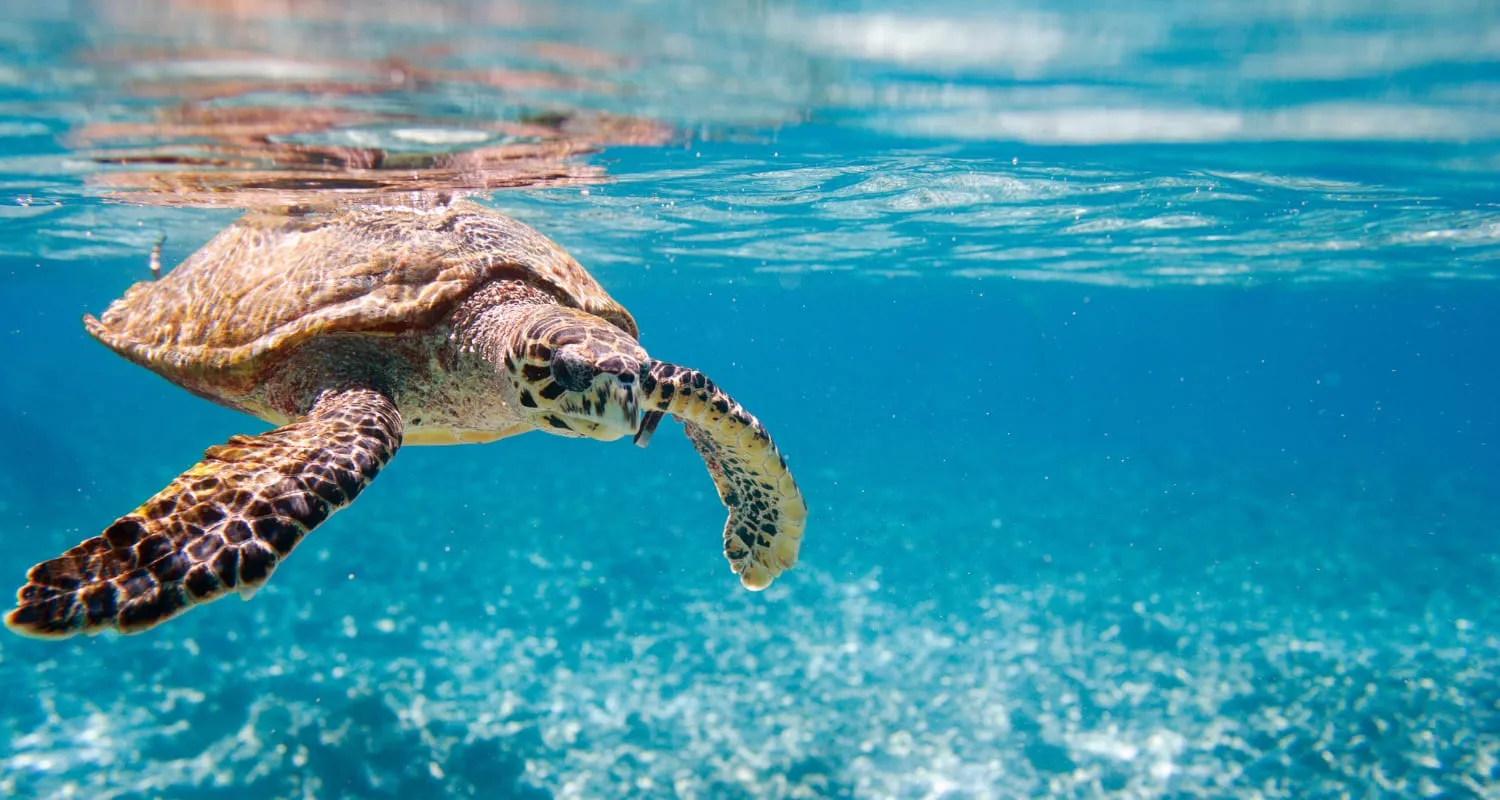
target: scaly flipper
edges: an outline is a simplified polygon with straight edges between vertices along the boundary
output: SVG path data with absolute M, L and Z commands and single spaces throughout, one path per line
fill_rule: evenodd
M 701 372 L 655 360 L 641 376 L 642 409 L 653 409 L 642 422 L 638 442 L 648 437 L 661 413 L 669 413 L 684 423 L 685 430 L 707 466 L 729 515 L 724 531 L 725 554 L 745 587 L 756 591 L 766 588 L 782 571 L 795 565 L 807 516 L 807 506 L 785 462 L 763 425 Z
M 18 595 L 18 606 L 5 617 L 6 626 L 23 635 L 57 638 L 115 628 L 124 633 L 136 633 L 231 591 L 252 594 L 310 530 L 353 500 L 401 446 L 402 422 L 395 405 L 383 394 L 367 389 L 324 392 L 306 418 L 257 436 L 237 436 L 204 452 L 206 457 L 133 512 L 117 520 L 103 533 L 32 569 Z

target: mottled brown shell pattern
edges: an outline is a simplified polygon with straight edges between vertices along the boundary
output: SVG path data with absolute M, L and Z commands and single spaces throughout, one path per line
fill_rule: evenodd
M 84 317 L 88 332 L 123 356 L 196 390 L 233 396 L 253 386 L 277 355 L 318 335 L 342 333 L 385 335 L 426 331 L 441 322 L 459 302 L 491 280 L 521 280 L 572 306 L 605 318 L 635 337 L 637 325 L 580 264 L 552 241 L 526 225 L 471 201 L 459 201 L 439 209 L 375 207 L 302 214 L 257 211 L 247 214 L 159 280 L 137 283 L 98 318 Z

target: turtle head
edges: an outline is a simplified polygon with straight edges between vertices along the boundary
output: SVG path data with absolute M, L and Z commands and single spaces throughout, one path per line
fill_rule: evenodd
M 636 433 L 640 421 L 639 396 L 640 375 L 647 360 L 646 352 L 631 336 L 604 319 L 567 307 L 553 307 L 523 327 L 506 361 L 506 371 L 515 393 L 515 406 L 532 421 L 535 428 L 560 435 L 610 441 Z

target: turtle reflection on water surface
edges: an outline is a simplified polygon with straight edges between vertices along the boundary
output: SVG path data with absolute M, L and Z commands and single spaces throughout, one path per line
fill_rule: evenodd
M 533 430 L 608 441 L 631 435 L 643 445 L 664 413 L 679 419 L 712 475 L 728 513 L 723 550 L 745 587 L 760 590 L 796 561 L 808 509 L 766 428 L 702 373 L 647 357 L 634 320 L 567 252 L 531 228 L 476 203 L 460 201 L 437 209 L 358 207 L 323 213 L 250 212 L 160 280 L 136 284 L 98 318 L 85 317 L 88 332 L 122 356 L 201 396 L 280 426 L 259 436 L 233 436 L 135 510 L 64 554 L 33 567 L 5 624 L 20 634 L 52 638 L 112 629 L 137 632 L 232 591 L 249 597 L 311 529 L 354 500 L 403 444 L 484 443 Z

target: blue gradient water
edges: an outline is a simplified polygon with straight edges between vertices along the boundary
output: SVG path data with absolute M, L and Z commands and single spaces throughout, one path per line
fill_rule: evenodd
M 577 255 L 636 316 L 651 353 L 708 372 L 769 426 L 812 507 L 800 565 L 763 594 L 743 592 L 719 552 L 722 511 L 694 451 L 669 420 L 646 450 L 530 435 L 486 446 L 405 449 L 355 505 L 315 532 L 252 601 L 222 600 L 141 635 L 45 642 L 0 636 L 0 795 L 19 797 L 1494 797 L 1500 786 L 1500 302 L 1499 18 L 1489 4 L 1185 4 L 981 8 L 870 3 L 583 6 L 465 4 L 275 9 L 139 2 L 36 10 L 5 3 L 0 48 L 0 407 L 7 422 L 0 465 L 0 570 L 12 580 L 133 508 L 214 444 L 264 425 L 193 397 L 94 344 L 78 323 L 147 275 L 147 252 L 165 233 L 164 264 L 177 263 L 263 195 L 243 179 L 215 193 L 110 182 L 203 169 L 163 158 L 118 167 L 100 152 L 213 153 L 267 182 L 289 167 L 215 131 L 109 129 L 190 108 L 340 109 L 363 114 L 266 138 L 400 149 L 418 140 L 460 152 L 524 109 L 562 105 L 660 121 L 671 136 L 577 154 L 562 185 L 494 192 L 487 201 L 544 231 Z M 377 91 L 349 85 L 424 65 L 449 72 Z M 495 75 L 511 66 L 542 71 L 519 84 Z

